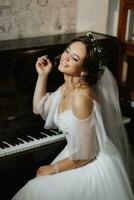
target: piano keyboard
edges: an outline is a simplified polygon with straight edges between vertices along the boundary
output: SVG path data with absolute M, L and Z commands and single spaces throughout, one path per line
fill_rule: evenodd
M 63 133 L 56 130 L 52 130 L 42 129 L 44 130 L 39 133 L 35 133 L 29 134 L 31 133 L 25 134 L 20 136 L 20 135 L 15 138 L 13 138 L 9 137 L 1 141 L 0 142 L 0 157 L 3 157 L 14 154 L 28 150 L 39 147 L 52 143 L 54 143 L 60 141 L 65 140 L 65 136 Z
M 39 147 L 49 144 L 54 143 L 65 140 L 65 136 L 63 133 L 53 129 L 46 130 L 48 129 L 43 129 L 42 131 L 37 133 L 37 132 L 35 129 L 34 131 L 24 130 L 24 132 L 26 131 L 27 133 L 20 134 L 16 133 L 15 135 L 17 136 L 10 137 L 12 136 L 8 135 L 9 136 L 1 140 L 0 141 L 0 157 L 3 157 L 15 154 L 21 152 L 25 151 Z M 123 120 L 124 124 L 129 123 L 131 119 L 124 117 L 123 116 Z

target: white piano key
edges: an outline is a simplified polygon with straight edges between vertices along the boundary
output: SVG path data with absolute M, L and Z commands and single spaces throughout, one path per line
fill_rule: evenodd
M 5 155 L 5 150 L 1 148 L 0 149 L 0 157 L 4 157 Z

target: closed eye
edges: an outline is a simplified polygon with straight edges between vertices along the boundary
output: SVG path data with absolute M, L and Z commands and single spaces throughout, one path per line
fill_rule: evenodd
M 79 56 L 75 53 L 72 52 L 71 54 L 71 50 L 69 46 L 68 48 L 66 48 L 65 52 L 68 53 L 70 53 L 74 61 L 78 62 L 79 60 Z
M 73 60 L 77 62 L 78 62 L 78 58 L 74 56 L 73 55 Z

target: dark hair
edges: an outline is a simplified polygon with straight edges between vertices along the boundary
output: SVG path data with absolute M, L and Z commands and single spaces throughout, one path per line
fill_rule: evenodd
M 99 44 L 97 40 L 95 40 L 91 33 L 90 35 L 82 36 L 74 39 L 66 46 L 70 46 L 73 43 L 78 41 L 83 43 L 85 45 L 87 54 L 84 60 L 82 68 L 85 73 L 84 74 L 83 78 L 87 83 L 91 85 L 95 85 L 97 82 L 99 78 L 100 78 L 104 71 L 104 66 L 106 66 L 106 61 L 104 57 L 104 55 L 102 49 Z

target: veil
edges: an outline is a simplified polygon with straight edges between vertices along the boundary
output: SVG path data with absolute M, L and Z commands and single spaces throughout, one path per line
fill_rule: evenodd
M 107 67 L 105 67 L 104 73 L 98 81 L 95 87 L 95 89 L 100 101 L 101 107 L 102 116 L 105 129 L 108 137 L 109 137 L 120 153 L 126 167 L 126 169 L 131 180 L 133 172 L 130 171 L 134 168 L 134 162 L 127 135 L 127 132 L 123 123 L 123 119 L 122 115 L 119 101 L 118 86 L 116 80 L 113 75 Z

